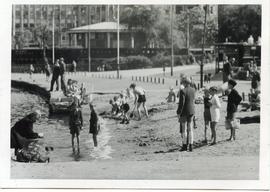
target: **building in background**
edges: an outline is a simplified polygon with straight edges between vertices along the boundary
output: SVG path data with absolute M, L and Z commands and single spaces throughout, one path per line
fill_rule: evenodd
M 41 26 L 46 26 L 50 32 L 53 30 L 53 17 L 54 19 L 55 43 L 55 47 L 69 47 L 70 44 L 80 47 L 82 46 L 80 42 L 82 41 L 82 37 L 74 35 L 72 36 L 68 35 L 66 32 L 72 28 L 83 26 L 96 23 L 103 22 L 115 21 L 116 5 L 33 5 L 29 4 L 27 5 L 13 5 L 12 14 L 12 30 L 13 48 L 19 48 L 18 43 L 14 40 L 20 36 L 24 39 L 24 47 L 40 47 L 35 40 L 35 29 Z

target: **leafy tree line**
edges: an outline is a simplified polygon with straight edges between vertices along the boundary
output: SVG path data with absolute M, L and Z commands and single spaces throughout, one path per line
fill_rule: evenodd
M 257 40 L 258 36 L 261 36 L 261 6 L 259 5 L 220 5 L 218 8 L 219 17 L 218 20 L 219 30 L 219 34 L 218 38 L 219 42 L 224 42 L 227 37 L 229 41 L 236 42 L 246 41 L 250 35 L 253 35 L 254 39 Z

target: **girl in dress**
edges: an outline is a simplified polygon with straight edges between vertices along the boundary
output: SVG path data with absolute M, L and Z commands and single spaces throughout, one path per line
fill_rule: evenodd
M 211 128 L 212 136 L 212 140 L 210 145 L 212 145 L 216 144 L 216 128 L 218 121 L 219 123 L 220 117 L 220 112 L 221 104 L 219 98 L 217 94 L 217 90 L 218 90 L 216 86 L 214 86 L 210 88 L 210 94 L 212 97 L 210 101 L 210 106 L 211 122 L 210 126 Z

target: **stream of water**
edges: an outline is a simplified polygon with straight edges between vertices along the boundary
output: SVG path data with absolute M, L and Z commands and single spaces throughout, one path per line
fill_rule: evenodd
M 83 106 L 82 109 L 84 121 L 84 128 L 80 134 L 80 154 L 79 156 L 72 154 L 71 140 L 71 136 L 69 132 L 68 121 L 68 115 L 60 114 L 55 115 L 51 116 L 48 115 L 48 107 L 44 100 L 38 96 L 12 88 L 11 93 L 11 127 L 20 119 L 37 109 L 38 109 L 43 113 L 42 117 L 39 121 L 34 124 L 34 131 L 44 133 L 44 138 L 40 139 L 40 143 L 42 143 L 46 146 L 50 146 L 54 147 L 54 151 L 50 154 L 52 162 L 56 162 L 79 161 L 86 161 L 106 159 L 110 159 L 112 157 L 110 155 L 113 151 L 109 143 L 111 137 L 111 133 L 106 121 L 100 117 L 101 126 L 101 130 L 98 136 L 98 147 L 96 148 L 94 147 L 91 134 L 89 134 L 89 110 L 88 106 Z

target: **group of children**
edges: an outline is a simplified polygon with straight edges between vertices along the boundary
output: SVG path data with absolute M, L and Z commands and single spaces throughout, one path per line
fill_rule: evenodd
M 71 136 L 72 148 L 74 155 L 75 153 L 75 151 L 74 140 L 76 136 L 77 144 L 77 152 L 79 155 L 80 151 L 80 132 L 83 128 L 83 117 L 82 112 L 79 101 L 74 96 L 74 101 L 72 104 L 69 119 L 69 127 Z M 97 113 L 96 112 L 92 103 L 89 104 L 90 112 L 89 129 L 89 133 L 92 134 L 94 145 L 94 147 L 98 147 L 97 136 L 100 129 L 100 125 Z
M 211 132 L 211 140 L 210 145 L 212 145 L 216 144 L 216 140 L 217 136 L 216 131 L 217 124 L 219 123 L 221 117 L 220 113 L 221 103 L 218 94 L 219 88 L 215 86 L 213 86 L 209 88 L 204 88 L 204 94 L 203 98 L 204 108 L 204 114 L 203 114 L 205 126 L 204 133 L 204 138 L 203 142 L 207 144 L 208 143 L 207 136 L 207 131 L 210 126 Z M 236 84 L 235 80 L 230 80 L 226 83 L 228 83 L 228 89 L 225 91 L 228 92 L 228 99 L 227 116 L 224 121 L 228 121 L 230 124 L 231 133 L 230 140 L 235 139 L 235 127 L 231 125 L 236 123 L 235 114 L 236 113 L 238 104 L 241 102 L 242 98 L 234 88 Z M 168 103 L 173 102 L 175 102 L 177 97 L 179 97 L 179 91 L 177 95 L 172 87 L 171 86 L 168 95 L 166 99 Z M 193 128 L 197 128 L 196 122 L 196 118 L 194 115 L 193 120 Z M 231 112 L 230 108 L 232 108 L 229 106 L 234 106 L 235 110 Z M 183 85 L 180 85 L 180 90 L 184 89 Z
M 139 120 L 141 120 L 141 113 L 140 108 L 142 105 L 146 116 L 147 117 L 149 116 L 148 111 L 146 105 L 145 106 L 146 100 L 146 92 L 142 87 L 135 85 L 137 84 L 132 83 L 129 88 L 128 88 L 120 93 L 119 96 L 114 96 L 109 102 L 112 107 L 112 115 L 119 117 L 123 117 L 122 121 L 119 123 L 124 124 L 129 124 L 129 118 L 133 118 L 135 109 L 137 109 Z M 128 113 L 130 109 L 129 101 L 133 95 L 134 99 L 134 106 L 129 116 L 128 117 Z

